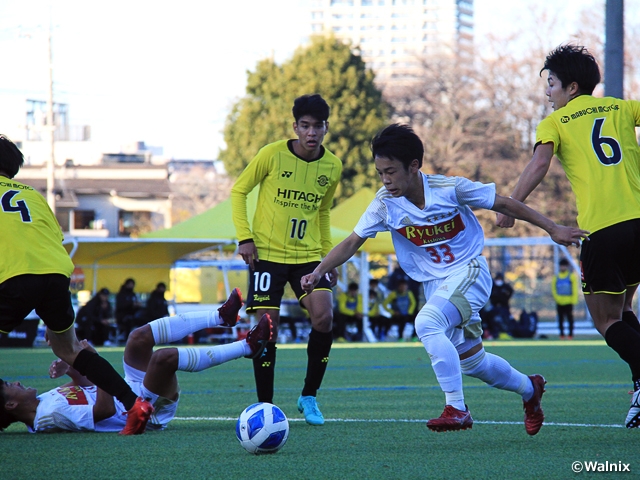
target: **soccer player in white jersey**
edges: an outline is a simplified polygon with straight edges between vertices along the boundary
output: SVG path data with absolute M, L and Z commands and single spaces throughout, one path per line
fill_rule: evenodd
M 347 261 L 367 240 L 382 231 L 390 231 L 400 267 L 412 278 L 423 283 L 426 303 L 415 318 L 416 331 L 430 357 L 436 377 L 447 399 L 442 416 L 427 421 L 427 428 L 436 431 L 464 430 L 472 427 L 473 421 L 463 396 L 462 373 L 479 379 L 494 387 L 518 393 L 523 397 L 525 429 L 529 435 L 535 435 L 542 426 L 544 415 L 540 404 L 546 381 L 541 375 L 526 376 L 513 368 L 507 361 L 483 350 L 481 324 L 479 312 L 489 299 L 492 281 L 486 260 L 481 256 L 484 244 L 483 230 L 472 211 L 472 207 L 490 209 L 527 221 L 547 231 L 553 240 L 562 245 L 578 245 L 589 232 L 559 225 L 519 202 L 496 194 L 495 185 L 473 182 L 465 178 L 423 174 L 420 170 L 424 151 L 422 142 L 409 126 L 395 124 L 387 127 L 375 136 L 371 143 L 373 158 L 383 185 L 350 236 L 333 249 L 312 273 L 302 278 L 302 288 L 310 292 L 324 274 Z
M 155 320 L 131 332 L 124 351 L 123 364 L 126 381 L 137 394 L 146 399 L 153 405 L 154 411 L 146 426 L 146 430 L 163 430 L 176 415 L 180 391 L 175 371 L 198 372 L 240 357 L 254 358 L 262 353 L 273 332 L 273 324 L 268 314 L 264 315 L 243 340 L 221 345 L 153 349 L 155 345 L 175 342 L 196 331 L 217 326 L 235 327 L 242 304 L 241 293 L 235 288 L 229 299 L 218 311 L 193 312 Z M 18 382 L 7 382 L 0 380 L 0 431 L 13 423 L 20 422 L 25 424 L 31 432 L 84 431 L 112 432 L 121 430 L 126 422 L 124 406 L 111 395 L 97 387 L 64 361 L 55 360 L 48 371 L 52 379 L 67 374 L 73 381 L 38 395 L 35 389 L 25 387 Z M 83 341 L 84 348 L 93 350 L 89 344 Z

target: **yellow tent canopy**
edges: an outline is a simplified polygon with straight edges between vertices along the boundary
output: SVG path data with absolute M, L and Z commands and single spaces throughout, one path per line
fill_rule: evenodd
M 149 239 L 172 238 L 196 239 L 203 238 L 216 238 L 228 240 L 231 248 L 235 248 L 237 238 L 231 208 L 231 199 L 227 199 L 214 207 L 198 215 L 192 217 L 170 228 L 147 233 L 140 237 Z M 247 197 L 247 210 L 248 218 L 252 220 L 255 214 L 259 188 L 255 188 Z M 342 229 L 332 224 L 331 231 L 332 241 L 335 245 L 346 238 L 350 234 L 350 230 Z
M 220 248 L 233 242 L 227 239 L 184 239 L 177 238 L 149 239 L 121 238 L 90 238 L 68 237 L 64 243 L 76 268 L 72 277 L 72 290 L 90 290 L 94 292 L 104 287 L 117 292 L 126 278 L 134 278 L 136 282 L 136 290 L 140 292 L 151 292 L 159 281 L 169 285 L 170 269 L 177 260 L 189 254 L 216 247 Z
M 375 199 L 375 192 L 368 188 L 364 188 L 359 190 L 351 197 L 332 209 L 331 214 L 331 225 L 351 233 L 370 203 Z M 362 249 L 368 253 L 393 254 L 394 250 L 390 232 L 386 231 L 377 234 L 376 238 L 371 238 L 366 241 Z

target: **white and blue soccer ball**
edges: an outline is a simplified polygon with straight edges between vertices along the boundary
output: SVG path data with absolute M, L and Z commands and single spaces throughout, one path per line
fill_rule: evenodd
M 275 405 L 268 403 L 257 403 L 249 406 L 240 414 L 236 424 L 236 435 L 242 447 L 250 453 L 257 454 L 275 453 L 286 443 L 289 433 L 289 425 L 288 420 L 283 411 Z

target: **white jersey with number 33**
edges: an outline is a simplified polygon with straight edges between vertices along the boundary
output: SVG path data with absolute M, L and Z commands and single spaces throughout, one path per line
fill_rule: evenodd
M 448 177 L 440 175 L 426 175 L 420 172 L 423 181 L 425 201 L 425 209 L 420 209 L 404 197 L 393 198 L 384 187 L 380 189 L 354 229 L 355 233 L 362 238 L 374 238 L 379 231 L 390 231 L 399 264 L 410 277 L 417 281 L 423 282 L 447 277 L 456 269 L 464 267 L 473 259 L 481 254 L 484 246 L 484 232 L 470 207 L 489 209 L 493 207 L 496 195 L 495 184 L 486 184 L 471 181 L 462 177 Z

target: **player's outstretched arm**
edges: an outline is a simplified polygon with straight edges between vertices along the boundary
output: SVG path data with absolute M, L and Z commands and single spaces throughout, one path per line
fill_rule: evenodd
M 547 232 L 556 243 L 566 246 L 574 245 L 579 246 L 581 241 L 586 238 L 590 232 L 578 228 L 562 226 L 557 224 L 545 216 L 518 201 L 508 197 L 497 195 L 492 210 L 507 216 L 526 221 L 541 228 Z
M 306 275 L 301 278 L 301 286 L 305 292 L 310 293 L 317 284 L 322 276 L 330 272 L 350 259 L 365 242 L 367 238 L 362 238 L 353 232 L 344 240 L 330 251 L 327 255 L 311 274 Z
M 511 197 L 523 203 L 531 192 L 537 187 L 547 174 L 554 152 L 554 143 L 546 143 L 537 146 L 535 150 L 532 158 L 523 171 L 513 192 Z M 496 220 L 496 225 L 503 228 L 512 228 L 516 220 L 512 217 L 508 217 L 501 213 L 497 213 Z

